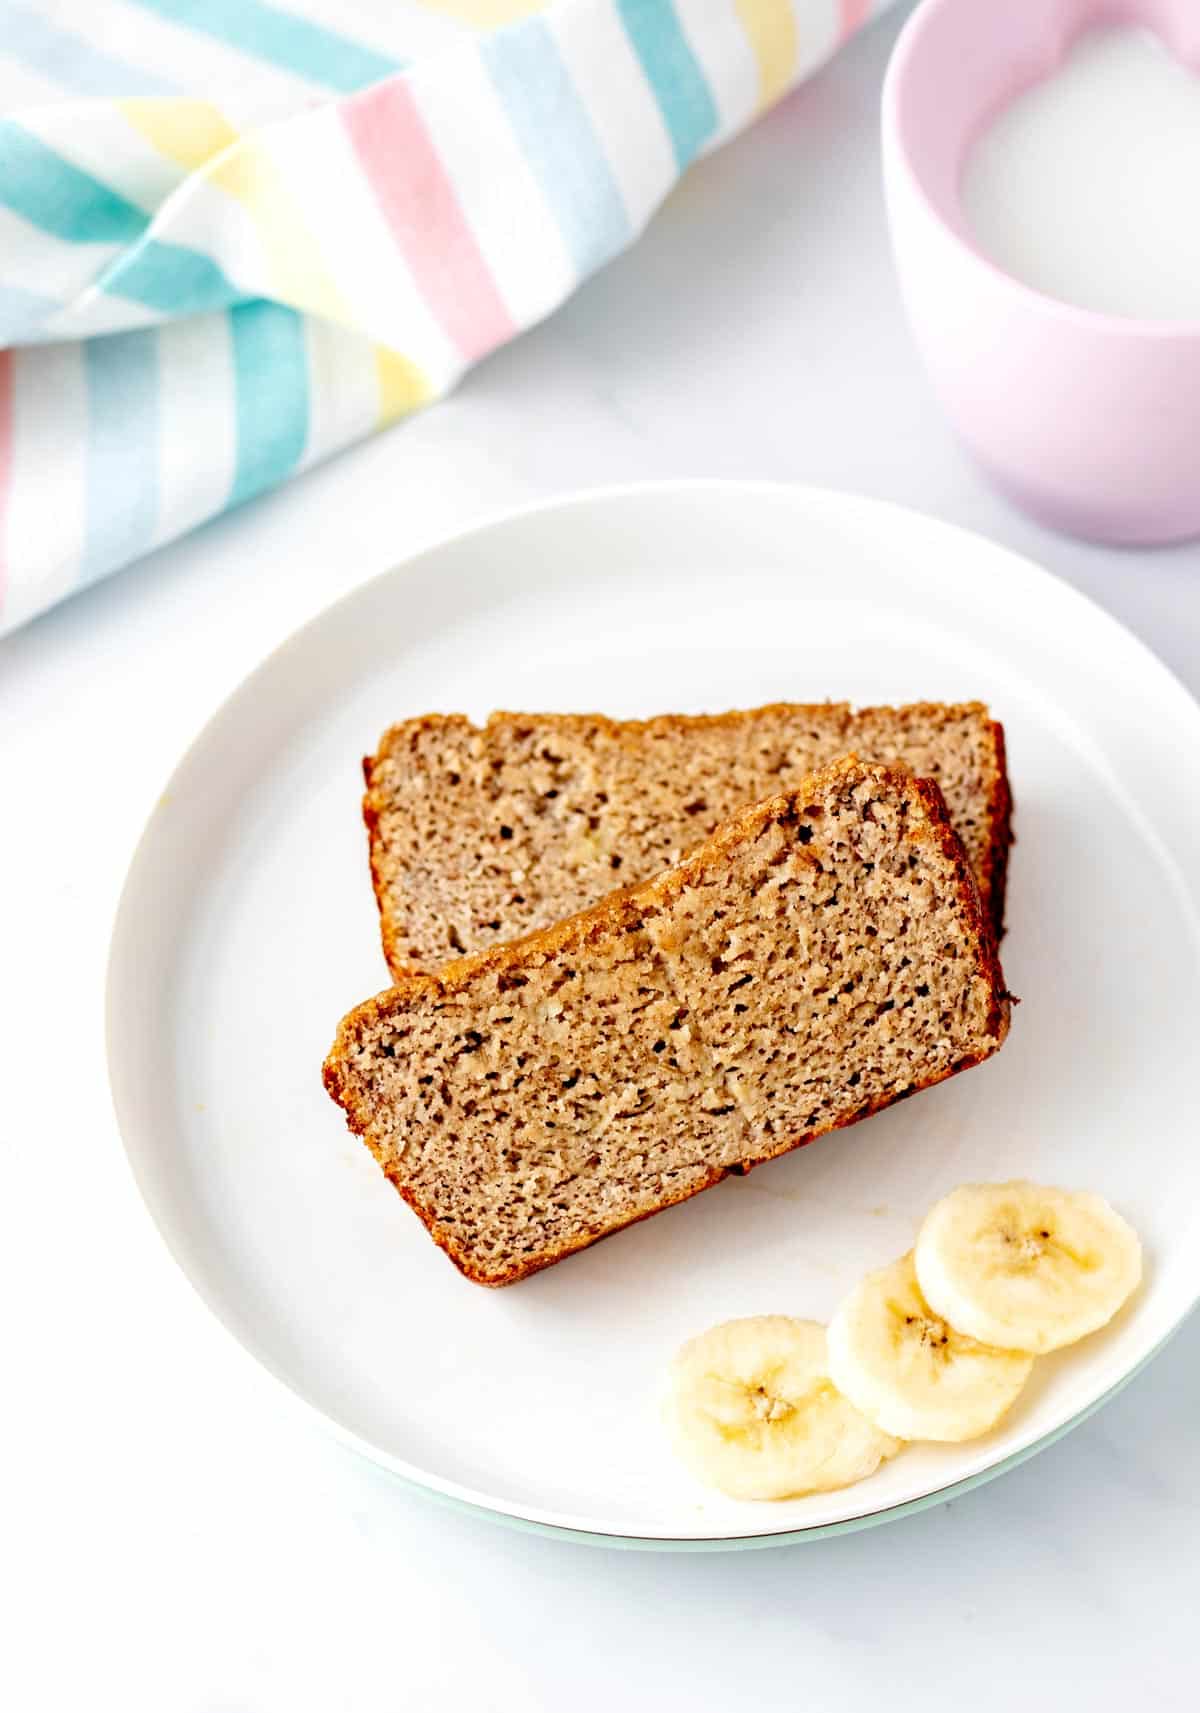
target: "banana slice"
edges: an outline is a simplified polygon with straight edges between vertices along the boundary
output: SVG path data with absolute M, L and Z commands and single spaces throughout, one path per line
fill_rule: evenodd
M 874 1428 L 834 1387 L 829 1378 L 825 1330 L 818 1323 L 781 1316 L 761 1316 L 723 1323 L 685 1344 L 671 1364 L 665 1414 L 678 1454 L 700 1480 L 738 1499 L 778 1499 L 841 1488 L 863 1479 L 900 1448 L 898 1442 Z
M 887 1268 L 869 1274 L 842 1304 L 828 1328 L 829 1371 L 836 1387 L 881 1430 L 904 1439 L 958 1442 L 984 1433 L 1006 1412 L 1020 1391 L 1032 1367 L 1032 1356 L 990 1347 L 958 1332 L 933 1312 L 920 1291 L 911 1252 Z
M 1018 1182 L 964 1185 L 939 1201 L 924 1220 L 915 1249 L 915 1266 L 921 1288 L 931 1307 L 963 1333 L 995 1346 L 1041 1354 L 1072 1343 L 1108 1323 L 1136 1287 L 1141 1277 L 1141 1249 L 1135 1232 L 1101 1197 Z

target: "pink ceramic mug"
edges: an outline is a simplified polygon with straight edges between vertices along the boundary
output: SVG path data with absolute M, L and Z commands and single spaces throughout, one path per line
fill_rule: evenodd
M 1181 61 L 1200 72 L 1200 0 L 924 0 L 899 37 L 886 79 L 883 100 L 883 163 L 892 239 L 907 311 L 936 389 L 962 437 L 997 485 L 1036 517 L 1067 532 L 1112 543 L 1156 543 L 1200 535 L 1200 323 L 1127 319 L 1069 306 L 1016 281 L 981 254 L 967 229 L 958 194 L 966 154 L 983 125 L 1012 97 L 1053 70 L 1081 32 L 1096 25 L 1130 24 L 1150 26 Z

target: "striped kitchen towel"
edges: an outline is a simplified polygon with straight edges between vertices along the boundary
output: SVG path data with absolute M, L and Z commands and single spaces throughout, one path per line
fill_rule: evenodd
M 0 0 L 0 630 L 8 629 L 96 578 L 444 393 L 473 361 L 546 315 L 587 276 L 630 243 L 692 159 L 751 121 L 886 0 L 213 0 Z

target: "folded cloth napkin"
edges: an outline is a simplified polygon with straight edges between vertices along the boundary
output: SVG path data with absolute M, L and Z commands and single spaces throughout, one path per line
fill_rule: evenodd
M 635 237 L 691 160 L 736 131 L 821 62 L 882 0 L 203 0 L 0 0 L 0 630 L 9 629 L 85 584 L 446 392 L 474 360 L 538 321 Z

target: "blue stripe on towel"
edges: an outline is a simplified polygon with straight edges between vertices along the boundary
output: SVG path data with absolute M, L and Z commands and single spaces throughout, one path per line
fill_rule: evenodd
M 617 11 L 653 91 L 669 133 L 680 170 L 684 169 L 717 130 L 718 114 L 715 100 L 701 67 L 688 42 L 671 0 L 617 0 Z
M 0 45 L 4 54 L 60 87 L 67 94 L 91 98 L 118 98 L 136 96 L 171 96 L 181 93 L 177 85 L 103 51 L 85 38 L 55 22 L 36 7 L 13 0 L 0 0 Z
M 543 21 L 536 18 L 493 35 L 481 44 L 481 53 L 516 136 L 550 206 L 579 275 L 584 277 L 624 247 L 630 236 L 630 224 L 625 205 L 589 115 L 577 91 L 553 35 Z
M 63 306 L 57 299 L 9 282 L 0 282 L 0 349 L 13 344 L 43 327 Z
M 309 377 L 302 317 L 289 307 L 258 300 L 229 311 L 235 376 L 236 406 L 236 467 L 228 503 L 235 505 L 283 481 L 305 452 L 309 429 Z
M 158 519 L 159 397 L 158 330 L 135 330 L 93 338 L 84 344 L 88 418 L 86 477 L 86 531 L 81 562 L 81 580 L 89 582 L 146 551 L 153 541 Z
M 98 282 L 109 295 L 126 297 L 173 318 L 225 308 L 249 295 L 236 288 L 216 262 L 197 250 L 149 239 L 118 260 Z
M 404 62 L 261 0 L 133 0 L 147 10 L 220 41 L 244 55 L 264 61 L 315 84 L 349 94 L 400 70 Z
M 12 119 L 0 121 L 0 202 L 38 228 L 64 240 L 81 243 L 128 243 L 138 238 L 149 224 L 147 213 L 91 175 L 71 164 Z

